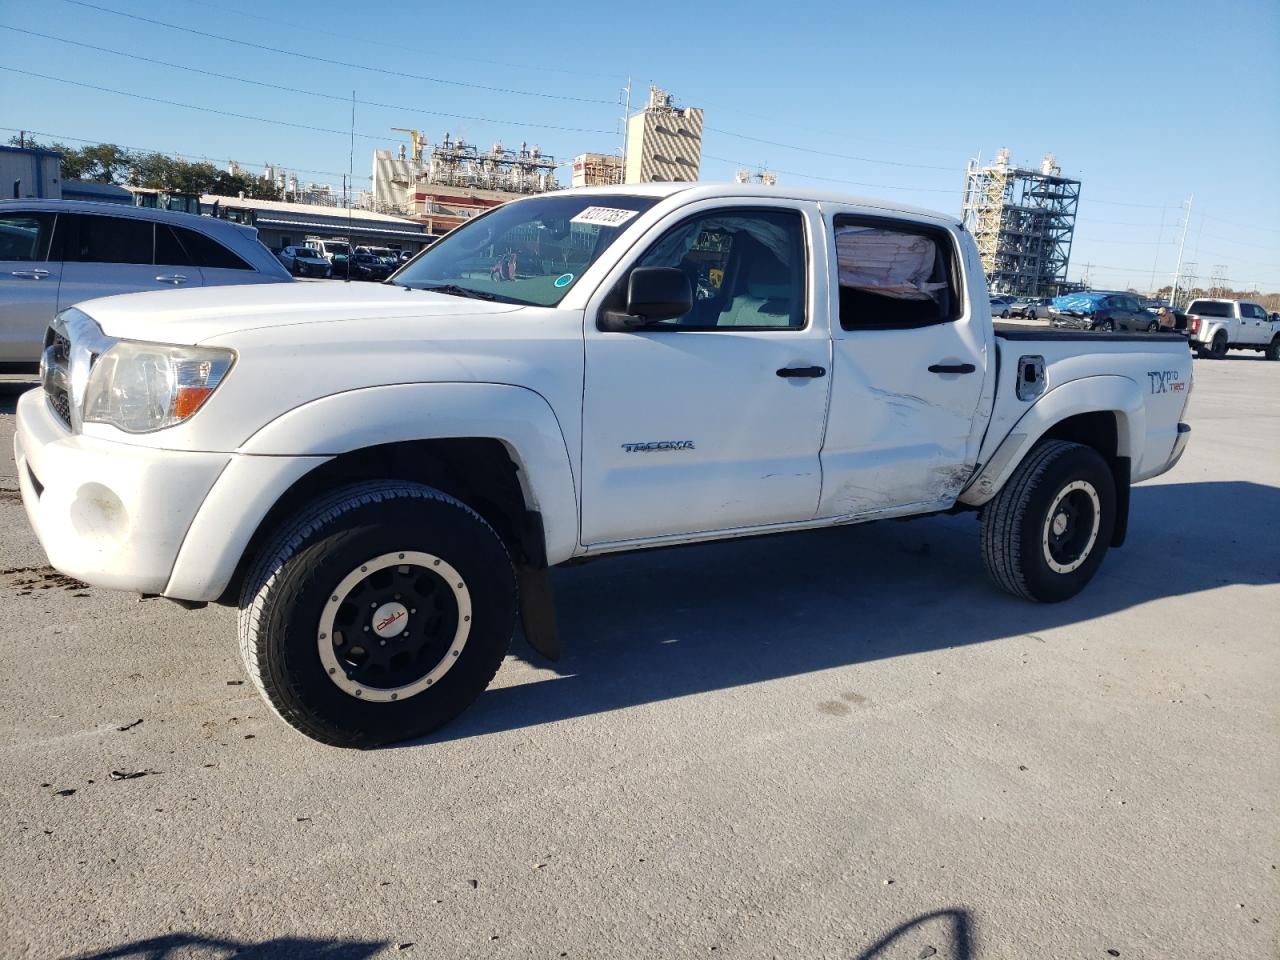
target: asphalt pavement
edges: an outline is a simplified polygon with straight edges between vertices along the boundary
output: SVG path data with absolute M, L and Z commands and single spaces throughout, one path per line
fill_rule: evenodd
M 1280 914 L 1280 655 L 1280 365 L 1234 353 L 1227 361 L 1196 361 L 1190 450 L 1175 471 L 1135 489 L 1128 545 L 1109 554 L 1095 582 L 1078 599 L 1048 607 L 1012 599 L 986 582 L 971 514 L 639 554 L 555 572 L 566 658 L 553 667 L 517 640 L 493 687 L 456 723 L 427 740 L 364 753 L 321 747 L 277 722 L 250 687 L 236 652 L 233 610 L 196 610 L 81 585 L 50 572 L 20 506 L 12 457 L 14 387 L 0 387 L 0 684 L 2 957 L 180 958 L 739 957 L 975 960 L 979 958 L 1235 958 L 1276 956 Z

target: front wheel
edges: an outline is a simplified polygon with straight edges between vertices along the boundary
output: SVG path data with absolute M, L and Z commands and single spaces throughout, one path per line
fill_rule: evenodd
M 1115 329 L 1115 325 L 1113 321 L 1109 319 L 1098 322 L 1095 326 L 1095 329 L 1104 332 L 1113 332 Z
M 342 747 L 371 747 L 429 733 L 460 714 L 489 684 L 501 663 L 515 627 L 516 582 L 506 547 L 490 525 L 463 503 L 426 485 L 397 481 L 374 481 L 343 487 L 300 511 L 259 554 L 241 591 L 239 629 L 242 656 L 258 690 L 282 720 L 317 741 Z
M 1277 335 L 1266 347 L 1264 353 L 1265 359 L 1269 361 L 1280 361 L 1280 335 Z
M 1032 601 L 1055 602 L 1065 600 L 1080 592 L 1096 573 L 1112 537 L 1116 510 L 1115 484 L 1107 463 L 1095 449 L 1076 443 L 1054 440 L 1042 442 L 1025 458 L 1000 491 L 982 510 L 981 552 L 989 574 L 998 587 Z

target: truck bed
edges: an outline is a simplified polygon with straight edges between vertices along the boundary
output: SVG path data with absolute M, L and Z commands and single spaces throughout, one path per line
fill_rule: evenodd
M 1172 332 L 1158 333 L 1136 332 L 1109 332 L 1065 329 L 1048 327 L 1044 328 L 1037 328 L 1020 325 L 1003 324 L 995 322 L 995 336 L 1005 340 L 1016 341 L 1079 341 L 1099 343 L 1112 342 L 1187 342 L 1185 333 Z

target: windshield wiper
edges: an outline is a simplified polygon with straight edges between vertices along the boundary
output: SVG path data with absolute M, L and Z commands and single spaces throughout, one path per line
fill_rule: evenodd
M 499 299 L 495 294 L 463 287 L 455 284 L 444 284 L 432 286 L 424 286 L 413 288 L 457 296 L 479 299 L 489 301 L 495 301 Z

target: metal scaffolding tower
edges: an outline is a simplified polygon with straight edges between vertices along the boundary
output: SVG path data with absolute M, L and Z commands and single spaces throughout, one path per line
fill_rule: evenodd
M 1046 154 L 1039 170 L 1010 166 L 1008 149 L 1002 149 L 994 164 L 981 168 L 975 159 L 968 163 L 963 202 L 963 220 L 977 242 L 991 292 L 1025 296 L 1051 296 L 1072 289 L 1066 278 L 1081 183 L 1063 176 L 1054 156 Z

